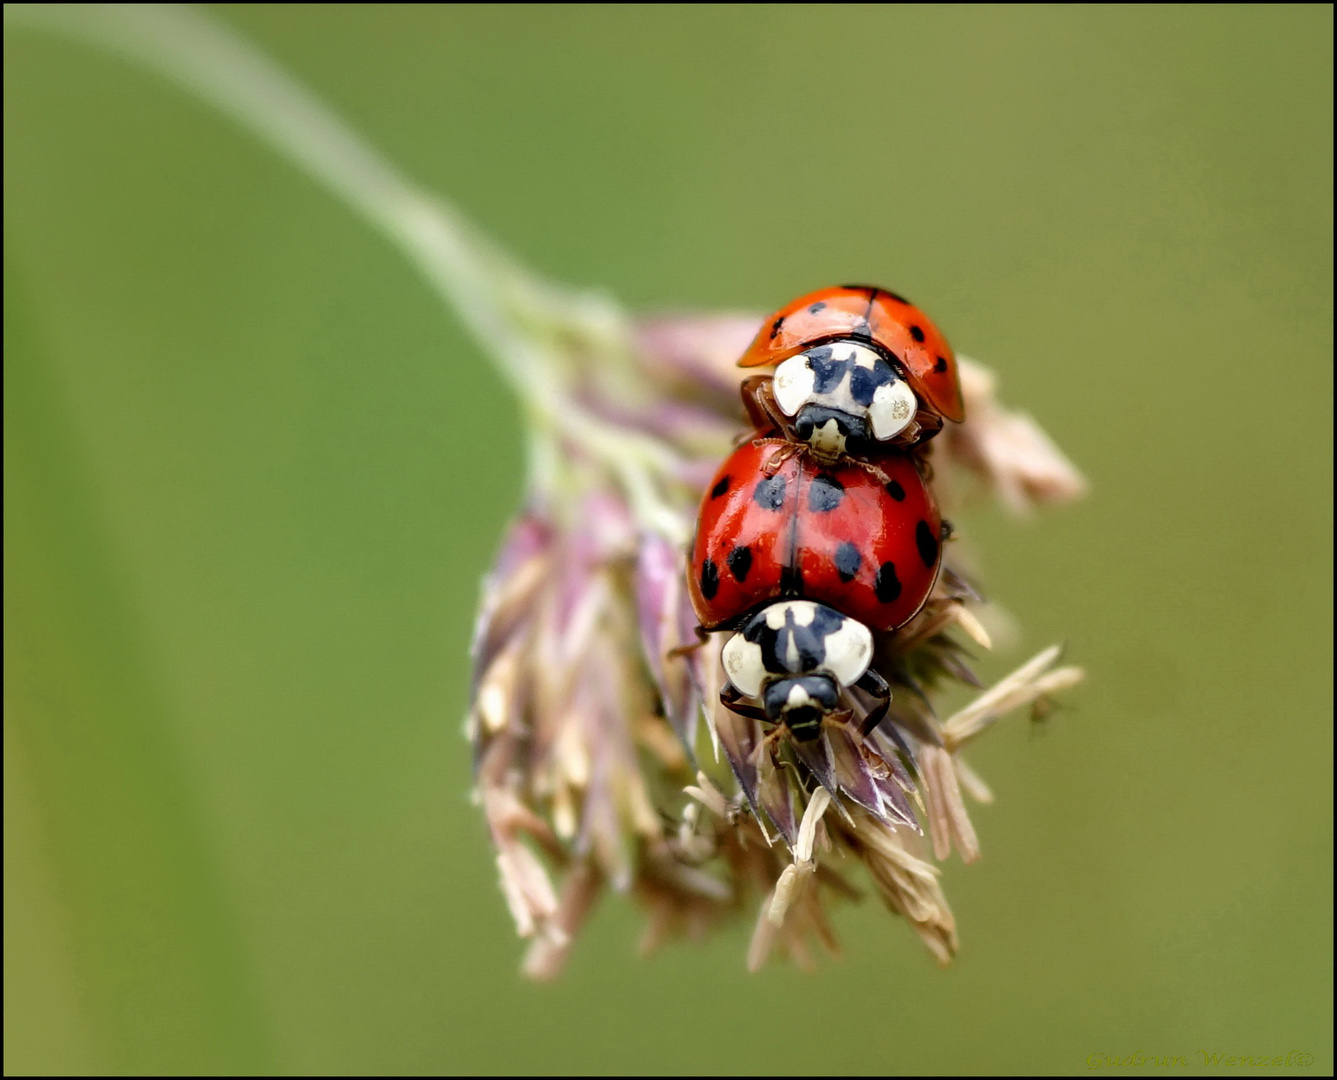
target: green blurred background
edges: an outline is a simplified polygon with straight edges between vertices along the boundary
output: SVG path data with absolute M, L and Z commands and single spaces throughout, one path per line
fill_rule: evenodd
M 1016 652 L 989 660 L 990 676 L 1057 639 L 1092 677 L 1039 733 L 1014 719 L 972 754 L 1000 801 L 976 813 L 985 859 L 945 869 L 964 944 L 955 968 L 939 972 L 908 930 L 871 903 L 839 913 L 847 954 L 811 978 L 780 966 L 750 978 L 742 969 L 748 927 L 639 962 L 629 905 L 605 902 L 560 985 L 527 986 L 477 811 L 460 730 L 475 589 L 522 488 L 516 407 L 482 355 L 403 259 L 345 207 L 249 135 L 156 77 L 64 39 L 11 27 L 5 41 L 5 1071 L 1073 1073 L 1094 1053 L 1180 1055 L 1202 1072 L 1200 1052 L 1315 1055 L 1308 1072 L 1331 1072 L 1331 7 L 1055 8 L 841 7 L 215 8 L 303 79 L 417 180 L 449 196 L 544 274 L 608 290 L 636 308 L 767 308 L 836 280 L 880 281 L 924 304 L 958 348 L 998 369 L 1007 401 L 1032 411 L 1094 481 L 1091 499 L 1025 525 L 987 508 L 957 521 L 984 557 L 988 585 L 1025 628 Z

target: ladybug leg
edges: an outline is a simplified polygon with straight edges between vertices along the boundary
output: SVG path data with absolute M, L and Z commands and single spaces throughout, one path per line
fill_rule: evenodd
M 746 704 L 743 695 L 731 684 L 727 684 L 719 691 L 719 699 L 722 704 L 731 711 L 743 717 L 769 723 L 771 722 L 762 709 L 758 706 Z
M 940 432 L 944 425 L 942 417 L 921 404 L 914 419 L 896 437 L 893 441 L 895 445 L 904 449 L 911 449 L 925 442 Z
M 776 431 L 788 432 L 788 421 L 776 403 L 772 385 L 772 375 L 753 375 L 743 380 L 740 386 L 740 393 L 748 419 L 758 433 Z
M 710 641 L 710 634 L 699 624 L 693 628 L 697 641 L 677 646 L 667 652 L 666 657 L 672 659 L 686 657 L 700 649 Z
M 882 676 L 870 668 L 854 685 L 876 698 L 876 703 L 861 725 L 862 734 L 867 735 L 877 728 L 886 715 L 891 701 L 890 687 Z
M 795 443 L 783 438 L 763 438 L 753 440 L 753 445 L 777 445 L 781 447 L 780 451 L 770 457 L 762 468 L 763 474 L 768 477 L 773 477 L 788 460 L 797 454 L 802 454 L 806 448 L 806 444 Z
M 852 460 L 871 475 L 880 484 L 885 485 L 890 482 L 890 477 L 881 469 L 873 463 L 859 459 L 849 459 Z
M 773 764 L 778 768 L 780 764 L 778 757 L 780 741 L 786 730 L 785 724 L 775 724 L 771 730 L 767 732 L 754 752 L 759 762 L 762 754 L 768 754 L 772 759 Z

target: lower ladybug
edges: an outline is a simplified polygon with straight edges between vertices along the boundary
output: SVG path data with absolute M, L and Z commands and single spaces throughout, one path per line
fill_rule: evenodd
M 939 572 L 942 526 L 938 510 L 911 453 L 889 453 L 879 458 L 876 473 L 848 459 L 825 465 L 810 456 L 787 453 L 786 445 L 763 441 L 743 443 L 721 466 L 702 502 L 689 575 L 689 594 L 703 631 L 737 630 L 724 652 L 730 682 L 720 700 L 742 714 L 780 723 L 790 711 L 803 722 L 788 723 L 796 738 L 816 738 L 822 716 L 837 710 L 840 689 L 855 684 L 881 700 L 868 725 L 878 722 L 890 698 L 885 682 L 867 666 L 871 653 L 871 631 L 891 631 L 911 620 L 928 598 Z M 868 641 L 867 650 L 849 643 Z

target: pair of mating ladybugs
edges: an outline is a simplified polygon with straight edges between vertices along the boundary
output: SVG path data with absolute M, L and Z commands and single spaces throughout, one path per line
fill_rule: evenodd
M 955 360 L 947 341 L 920 310 L 892 292 L 864 285 L 823 289 L 792 302 L 769 319 L 739 362 L 743 368 L 775 366 L 774 374 L 747 377 L 740 390 L 754 431 L 722 465 L 701 504 L 689 575 L 690 595 L 703 632 L 734 631 L 721 653 L 729 682 L 720 693 L 721 703 L 742 716 L 784 726 L 800 742 L 818 738 L 824 719 L 848 714 L 841 701 L 857 689 L 872 701 L 863 724 L 865 732 L 879 724 L 890 704 L 890 688 L 873 667 L 874 633 L 894 631 L 916 616 L 933 589 L 940 567 L 942 527 L 918 448 L 947 422 L 965 419 Z

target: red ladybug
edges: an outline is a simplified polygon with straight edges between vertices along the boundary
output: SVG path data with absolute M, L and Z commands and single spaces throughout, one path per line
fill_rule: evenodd
M 757 426 L 776 426 L 798 441 L 808 443 L 827 461 L 844 454 L 862 456 L 895 439 L 901 446 L 925 440 L 939 430 L 944 420 L 962 422 L 965 414 L 954 353 L 945 338 L 922 311 L 894 293 L 872 286 L 842 286 L 819 290 L 795 300 L 771 316 L 738 363 L 743 367 L 779 365 L 774 379 L 747 379 L 743 397 Z
M 720 699 L 739 714 L 786 725 L 800 741 L 818 737 L 822 718 L 838 708 L 841 688 L 858 685 L 880 700 L 867 722 L 876 725 L 890 698 L 885 681 L 868 667 L 872 654 L 871 630 L 890 631 L 909 621 L 927 600 L 939 572 L 942 528 L 937 507 L 910 454 L 896 452 L 879 459 L 879 477 L 854 460 L 823 464 L 810 456 L 787 453 L 784 443 L 748 441 L 723 463 L 702 502 L 690 568 L 688 591 L 703 631 L 736 630 L 722 656 L 730 679 Z M 780 465 L 768 476 L 767 464 L 777 457 Z
M 878 460 L 885 482 L 854 461 L 823 466 L 809 457 L 789 454 L 773 475 L 766 475 L 767 461 L 786 450 L 782 444 L 747 442 L 723 463 L 701 504 L 690 574 L 690 598 L 704 630 L 730 628 L 765 602 L 782 597 L 802 598 L 825 604 L 880 631 L 896 629 L 915 615 L 928 597 L 939 570 L 941 526 L 938 510 L 910 454 L 897 453 Z

